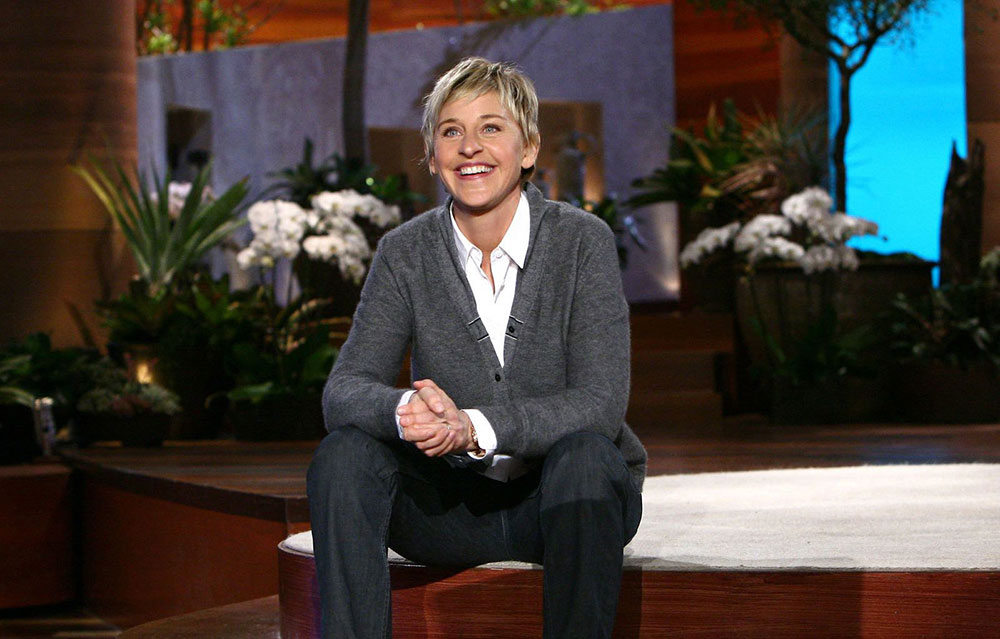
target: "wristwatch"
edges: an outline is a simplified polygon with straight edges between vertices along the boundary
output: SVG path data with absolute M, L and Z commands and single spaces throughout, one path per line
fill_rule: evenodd
M 475 448 L 468 453 L 474 457 L 480 458 L 485 456 L 486 451 L 480 447 L 475 427 L 470 418 L 470 436 L 471 442 Z

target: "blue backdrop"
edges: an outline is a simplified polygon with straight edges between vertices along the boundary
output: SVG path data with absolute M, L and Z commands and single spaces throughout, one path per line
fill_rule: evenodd
M 962 0 L 933 0 L 928 11 L 917 18 L 902 43 L 879 42 L 865 66 L 855 74 L 852 83 L 852 123 L 847 139 L 848 213 L 877 221 L 884 239 L 864 238 L 853 242 L 856 247 L 884 252 L 911 251 L 926 259 L 938 260 L 942 197 L 953 140 L 963 158 L 966 153 L 966 131 Z M 831 64 L 830 81 L 830 136 L 839 119 L 837 72 Z

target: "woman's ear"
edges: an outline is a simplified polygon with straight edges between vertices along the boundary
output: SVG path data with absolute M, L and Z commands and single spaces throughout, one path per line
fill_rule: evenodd
M 529 169 L 535 165 L 539 151 L 540 143 L 540 136 L 538 142 L 534 144 L 526 141 L 525 143 L 521 165 L 522 169 Z

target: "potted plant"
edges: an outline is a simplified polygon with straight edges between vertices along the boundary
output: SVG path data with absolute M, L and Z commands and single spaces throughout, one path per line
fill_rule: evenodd
M 75 414 L 75 405 L 79 398 L 89 387 L 89 367 L 100 357 L 95 348 L 54 348 L 48 335 L 44 333 L 35 333 L 21 339 L 12 341 L 0 348 L 0 387 L 6 388 L 6 392 L 0 393 L 0 430 L 4 434 L 0 438 L 0 458 L 22 461 L 35 456 L 40 452 L 36 441 L 32 411 L 34 398 L 52 398 L 53 416 L 57 424 L 68 424 Z
M 1000 288 L 997 277 L 1000 272 L 1000 246 L 982 258 L 978 275 L 972 282 L 946 284 L 921 297 L 900 295 L 894 300 L 889 321 L 892 348 L 898 363 L 893 376 L 893 393 L 898 416 L 909 421 L 928 422 L 995 422 L 1000 420 Z
M 388 229 L 400 223 L 422 196 L 406 188 L 402 177 L 396 176 L 376 180 L 374 166 L 346 159 L 335 153 L 315 164 L 312 140 L 305 138 L 302 162 L 269 175 L 280 179 L 267 190 L 267 199 L 276 194 L 284 198 L 262 200 L 247 212 L 255 240 L 237 257 L 241 267 L 269 266 L 284 258 L 290 260 L 303 298 L 328 300 L 324 312 L 333 317 L 351 317 L 359 299 L 361 286 L 372 247 Z
M 216 198 L 209 186 L 210 166 L 202 168 L 191 183 L 172 183 L 169 172 L 163 181 L 154 172 L 151 189 L 140 174 L 131 175 L 119 164 L 113 162 L 109 170 L 93 161 L 90 167 L 76 167 L 77 172 L 95 192 L 126 239 L 139 273 L 124 295 L 97 303 L 111 341 L 109 351 L 127 353 L 134 361 L 145 361 L 158 383 L 180 392 L 183 411 L 176 416 L 171 430 L 174 437 L 188 439 L 214 438 L 222 415 L 205 408 L 206 398 L 226 388 L 221 350 L 213 346 L 215 326 L 201 312 L 213 304 L 228 304 L 228 282 L 216 283 L 201 270 L 201 258 L 245 223 L 239 207 L 247 193 L 246 179 L 238 182 Z
M 163 181 L 154 171 L 152 179 L 153 188 L 149 190 L 143 176 L 137 172 L 132 176 L 118 163 L 112 163 L 111 172 L 93 160 L 89 169 L 83 166 L 74 167 L 75 172 L 83 178 L 100 200 L 124 236 L 138 268 L 138 278 L 147 284 L 150 295 L 155 297 L 161 290 L 168 289 L 176 276 L 190 272 L 205 254 L 246 222 L 239 217 L 239 206 L 248 191 L 246 178 L 237 183 L 216 198 L 208 186 L 211 164 L 204 166 L 190 184 L 171 183 L 169 171 Z
M 775 117 L 762 114 L 752 117 L 737 110 L 731 100 L 725 100 L 720 114 L 714 105 L 710 108 L 702 134 L 678 128 L 672 132 L 669 163 L 647 176 L 632 182 L 639 192 L 626 203 L 633 207 L 664 201 L 678 202 L 681 246 L 689 245 L 704 229 L 724 227 L 734 222 L 745 222 L 759 214 L 775 212 L 784 199 L 811 185 L 822 183 L 825 177 L 825 166 L 820 149 L 824 135 L 821 119 L 810 112 L 791 112 Z M 705 256 L 702 261 L 682 263 L 682 304 L 712 312 L 733 312 L 735 301 L 736 260 L 731 252 L 719 251 Z
M 248 340 L 233 344 L 228 359 L 236 385 L 227 395 L 230 402 L 230 420 L 236 439 L 249 441 L 312 439 L 320 438 L 325 432 L 321 407 L 322 389 L 337 354 L 331 340 L 331 323 L 322 317 L 322 301 L 298 299 L 283 306 L 277 304 L 271 286 L 258 286 L 247 301 L 254 328 L 248 335 Z
M 840 210 L 847 211 L 846 141 L 852 118 L 850 95 L 852 77 L 866 64 L 875 45 L 881 40 L 900 39 L 908 30 L 916 16 L 927 11 L 931 5 L 927 0 L 793 0 L 782 2 L 767 0 L 691 0 L 695 6 L 735 10 L 738 20 L 750 15 L 756 16 L 767 26 L 780 24 L 786 33 L 804 48 L 826 57 L 838 75 L 837 102 L 840 116 L 832 141 L 831 160 L 833 165 L 835 199 Z
M 360 286 L 372 255 L 371 247 L 384 232 L 401 221 L 400 208 L 394 205 L 387 205 L 373 195 L 347 189 L 339 191 L 324 191 L 311 197 L 311 208 L 306 209 L 294 202 L 282 200 L 259 201 L 250 207 L 247 214 L 253 234 L 252 242 L 236 256 L 238 263 L 243 270 L 258 267 L 273 269 L 283 259 L 290 260 L 304 299 L 325 299 L 324 311 L 332 315 L 351 316 L 360 296 Z
M 103 358 L 91 366 L 92 387 L 78 400 L 77 407 L 79 413 L 75 439 L 82 445 L 103 439 L 120 440 L 124 446 L 150 447 L 161 445 L 168 432 L 171 416 L 182 410 L 177 395 L 156 383 L 143 383 L 129 376 L 128 372 L 114 364 L 109 358 Z
M 831 211 L 831 197 L 820 187 L 811 187 L 782 201 L 778 213 L 758 213 L 746 221 L 734 221 L 722 227 L 705 229 L 681 253 L 681 265 L 695 264 L 718 251 L 730 251 L 742 269 L 737 288 L 737 323 L 752 366 L 763 383 L 773 415 L 780 421 L 832 421 L 856 417 L 829 406 L 829 410 L 819 410 L 820 404 L 808 397 L 841 397 L 848 379 L 872 367 L 875 350 L 872 325 L 879 306 L 878 293 L 852 282 L 861 263 L 860 254 L 846 244 L 852 237 L 877 233 L 877 225 L 867 220 Z

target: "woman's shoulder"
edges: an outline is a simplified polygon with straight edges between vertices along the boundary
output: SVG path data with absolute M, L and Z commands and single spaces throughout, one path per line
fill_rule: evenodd
M 379 249 L 385 252 L 404 250 L 416 243 L 420 243 L 424 245 L 440 235 L 440 217 L 443 213 L 443 207 L 439 206 L 421 213 L 388 232 L 379 242 Z
M 544 214 L 540 223 L 549 226 L 553 233 L 553 239 L 565 241 L 589 243 L 613 240 L 613 233 L 608 225 L 594 214 L 579 208 L 567 202 L 548 200 L 544 200 Z

